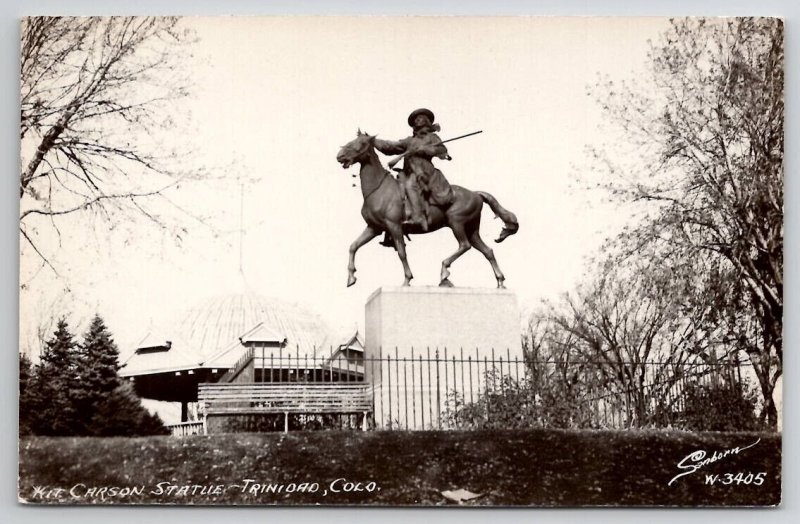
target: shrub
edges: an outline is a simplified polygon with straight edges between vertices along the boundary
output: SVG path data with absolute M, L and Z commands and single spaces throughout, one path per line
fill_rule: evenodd
M 685 398 L 684 419 L 685 429 L 697 431 L 745 431 L 759 429 L 758 418 L 756 414 L 757 394 L 745 386 L 727 381 L 723 381 L 715 384 L 703 385 L 695 383 L 687 386 L 684 392 Z
M 550 428 L 593 428 L 602 427 L 585 386 L 578 382 L 556 380 L 551 377 L 543 385 L 541 381 L 535 384 L 529 377 L 516 379 L 507 375 L 501 377 L 496 370 L 487 372 L 485 376 L 485 388 L 474 401 L 469 402 L 460 394 L 454 391 L 449 394 L 443 416 L 443 424 L 453 429 L 510 429 L 539 427 Z

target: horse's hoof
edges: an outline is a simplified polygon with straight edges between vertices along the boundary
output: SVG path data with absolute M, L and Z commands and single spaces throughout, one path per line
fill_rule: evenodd
M 454 287 L 454 285 L 449 279 L 445 278 L 440 282 L 439 287 L 450 287 L 450 288 Z
M 497 288 L 500 289 L 506 289 L 505 285 L 503 280 L 498 280 L 498 283 Z
M 356 283 L 356 277 L 352 276 L 349 276 L 348 279 L 347 283 L 347 287 L 350 287 Z
M 508 237 L 516 233 L 518 229 L 513 229 L 505 227 L 501 230 L 501 232 L 499 236 L 495 241 L 496 243 L 500 243 L 502 242 Z

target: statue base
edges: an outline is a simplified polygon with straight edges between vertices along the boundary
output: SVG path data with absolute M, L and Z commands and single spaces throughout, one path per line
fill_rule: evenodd
M 520 325 L 520 315 L 516 295 L 509 290 L 499 289 L 426 287 L 394 287 L 377 289 L 367 300 L 365 315 L 365 342 L 368 358 L 397 353 L 401 357 L 410 357 L 411 348 L 415 348 L 415 355 L 419 355 L 421 351 L 438 349 L 441 353 L 446 347 L 450 356 L 462 350 L 474 356 L 476 349 L 481 358 L 485 356 L 491 358 L 493 348 L 496 357 L 521 356 Z
M 462 399 L 476 399 L 486 387 L 486 376 L 497 375 L 525 376 L 521 344 L 520 315 L 516 295 L 505 289 L 422 287 L 378 288 L 367 300 L 365 311 L 365 376 L 375 389 L 375 422 L 378 427 L 396 427 L 414 429 L 445 427 L 448 403 L 455 393 Z

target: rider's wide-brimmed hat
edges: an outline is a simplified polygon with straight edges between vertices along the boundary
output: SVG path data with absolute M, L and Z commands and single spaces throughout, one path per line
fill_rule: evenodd
M 427 116 L 432 124 L 435 118 L 434 113 L 428 109 L 424 108 L 414 110 L 408 117 L 408 122 L 409 126 L 414 127 L 414 121 L 418 115 L 422 114 Z

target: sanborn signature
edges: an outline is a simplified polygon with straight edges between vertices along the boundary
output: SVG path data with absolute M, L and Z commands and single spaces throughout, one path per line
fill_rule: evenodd
M 721 452 L 714 451 L 712 455 L 706 459 L 708 453 L 704 450 L 698 450 L 694 451 L 682 459 L 677 465 L 678 469 L 685 470 L 669 480 L 668 485 L 672 485 L 675 481 L 684 476 L 694 473 L 702 468 L 732 455 L 738 454 L 745 450 L 753 447 L 759 443 L 761 439 L 759 437 L 754 443 L 744 447 L 736 447 L 725 450 Z

